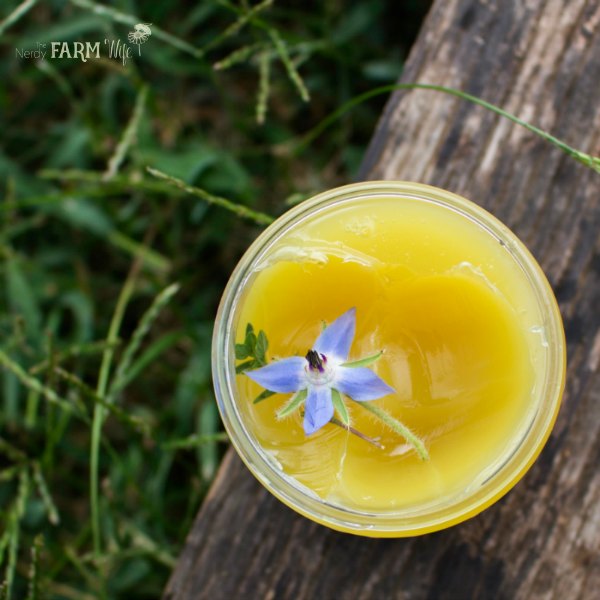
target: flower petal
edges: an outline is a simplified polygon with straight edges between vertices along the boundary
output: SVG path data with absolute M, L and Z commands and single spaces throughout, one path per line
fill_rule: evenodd
M 269 390 L 280 393 L 285 393 L 294 392 L 306 386 L 306 381 L 304 367 L 306 362 L 304 358 L 296 356 L 276 361 L 258 369 L 245 371 L 245 374 L 260 385 Z
M 356 401 L 364 401 L 375 400 L 396 391 L 369 369 L 365 367 L 339 367 L 338 369 L 337 381 L 334 387 L 343 393 L 349 396 Z
M 341 361 L 347 360 L 349 352 L 355 333 L 356 312 L 356 308 L 351 308 L 339 317 L 326 328 L 319 336 L 314 344 L 313 349 L 329 358 L 334 357 Z
M 303 425 L 306 435 L 310 435 L 330 421 L 333 416 L 334 410 L 332 399 L 331 387 L 323 386 L 314 386 L 309 389 L 308 395 L 305 406 L 305 412 Z

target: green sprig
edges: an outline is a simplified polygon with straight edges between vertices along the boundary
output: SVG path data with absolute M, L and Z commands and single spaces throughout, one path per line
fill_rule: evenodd
M 267 365 L 266 353 L 268 349 L 268 341 L 265 332 L 261 330 L 257 335 L 252 325 L 248 323 L 246 329 L 244 342 L 235 344 L 235 356 L 237 360 L 244 360 L 244 362 L 236 366 L 236 373 L 240 374 L 247 370 L 259 368 Z M 258 403 L 275 394 L 269 390 L 265 390 L 254 399 L 253 403 Z
M 287 45 L 276 29 L 268 27 L 267 32 L 274 46 L 277 53 L 287 72 L 288 76 L 296 88 L 300 97 L 304 102 L 308 102 L 310 99 L 310 95 L 308 90 L 290 57 Z
M 31 550 L 31 562 L 28 575 L 28 593 L 27 600 L 37 600 L 42 597 L 40 581 L 40 570 L 39 566 L 40 556 L 44 546 L 44 536 L 40 534 L 35 537 Z
M 147 172 L 154 177 L 164 180 L 176 188 L 190 194 L 200 198 L 210 204 L 214 204 L 226 209 L 240 217 L 249 219 L 261 225 L 270 225 L 275 219 L 267 214 L 252 210 L 246 206 L 212 194 L 200 188 L 189 185 L 182 180 L 174 177 L 151 167 L 146 167 Z
M 10 27 L 15 23 L 23 16 L 36 4 L 37 4 L 38 0 L 26 0 L 18 5 L 5 19 L 0 22 L 0 36 Z
M 213 69 L 218 70 L 225 70 L 237 65 L 245 62 L 255 53 L 264 46 L 260 43 L 253 43 L 240 47 L 232 52 L 224 58 L 213 64 Z
M 270 89 L 270 72 L 271 58 L 269 52 L 265 50 L 260 53 L 258 58 L 259 62 L 259 85 L 256 106 L 256 122 L 261 125 L 264 124 L 267 111 L 267 106 Z
M 418 83 L 399 83 L 375 88 L 353 98 L 341 106 L 301 137 L 282 144 L 281 149 L 287 148 L 293 153 L 299 152 L 310 144 L 330 126 L 352 108 L 376 96 L 400 90 L 417 89 L 435 91 L 454 96 L 478 105 L 519 125 L 534 133 L 557 147 L 579 162 L 599 173 L 600 173 L 600 157 L 591 155 L 576 149 L 552 135 L 495 105 L 475 96 L 453 88 L 437 85 Z
M 404 438 L 417 452 L 420 458 L 425 461 L 429 459 L 429 454 L 422 440 L 418 437 L 405 425 L 393 417 L 388 412 L 372 402 L 356 402 L 361 406 L 373 414 L 390 428 Z
M 241 13 L 237 20 L 229 26 L 219 35 L 209 42 L 202 50 L 205 54 L 229 38 L 235 35 L 258 15 L 265 10 L 271 7 L 274 1 L 275 0 L 262 0 L 264 1 Z
M 15 361 L 0 349 L 0 365 L 13 373 L 21 382 L 26 387 L 42 395 L 50 403 L 58 406 L 67 413 L 76 415 L 87 423 L 90 422 L 89 417 L 76 397 L 73 403 L 61 397 L 51 388 L 45 385 L 38 379 L 30 375 Z
M 33 478 L 47 514 L 49 522 L 53 525 L 58 525 L 60 521 L 59 514 L 42 471 L 40 464 L 36 462 L 33 466 Z

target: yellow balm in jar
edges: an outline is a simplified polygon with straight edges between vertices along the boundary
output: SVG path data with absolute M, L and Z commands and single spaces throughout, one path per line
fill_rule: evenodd
M 564 338 L 558 309 L 544 274 L 517 238 L 491 215 L 463 198 L 429 186 L 400 182 L 373 182 L 342 187 L 313 198 L 280 218 L 257 239 L 233 274 L 222 301 L 215 330 L 213 364 L 216 393 L 224 423 L 239 454 L 262 483 L 288 505 L 309 518 L 339 530 L 371 536 L 409 536 L 439 529 L 473 516 L 501 496 L 520 479 L 541 450 L 557 414 L 564 381 Z M 349 396 L 341 393 L 331 422 L 324 402 L 324 420 L 314 431 L 306 425 L 316 409 L 301 396 L 295 411 L 284 409 L 295 398 L 294 389 L 253 402 L 265 389 L 251 371 L 236 373 L 235 343 L 242 344 L 248 324 L 269 343 L 265 356 L 271 365 L 292 356 L 308 375 L 295 388 L 342 376 L 345 366 L 369 356 L 368 370 L 388 388 L 368 402 L 360 401 L 360 390 L 332 382 L 326 385 L 350 390 Z M 353 315 L 348 355 L 335 364 L 311 363 L 309 354 L 325 327 Z M 409 438 L 387 423 L 386 416 L 408 428 Z

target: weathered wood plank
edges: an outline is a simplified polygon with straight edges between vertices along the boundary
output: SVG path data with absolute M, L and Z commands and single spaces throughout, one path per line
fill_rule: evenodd
M 164 595 L 171 600 L 198 598 L 393 598 L 442 600 L 446 598 L 543 599 L 596 598 L 600 589 L 600 318 L 600 177 L 526 131 L 476 106 L 435 92 L 411 91 L 392 95 L 364 162 L 362 178 L 416 180 L 443 187 L 476 201 L 507 223 L 528 245 L 545 270 L 557 294 L 565 322 L 569 360 L 566 394 L 557 425 L 537 464 L 505 498 L 474 519 L 445 531 L 413 539 L 373 540 L 336 533 L 301 518 L 270 496 L 252 477 L 231 450 L 201 510 Z M 434 5 L 409 60 L 403 80 L 456 87 L 493 102 L 547 130 L 584 151 L 600 155 L 600 3 L 596 0 L 506 0 L 501 2 L 466 0 L 438 0 Z

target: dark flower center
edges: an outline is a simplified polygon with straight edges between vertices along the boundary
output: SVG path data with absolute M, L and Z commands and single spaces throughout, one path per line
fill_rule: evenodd
M 326 356 L 315 351 L 311 349 L 307 353 L 305 357 L 309 365 L 309 369 L 314 372 L 317 371 L 322 374 L 325 370 L 325 365 L 327 361 Z

